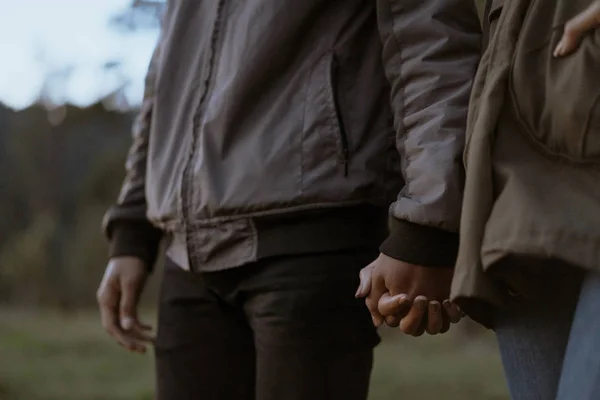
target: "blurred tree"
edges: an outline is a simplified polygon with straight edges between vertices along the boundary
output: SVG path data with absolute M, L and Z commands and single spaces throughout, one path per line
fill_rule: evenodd
M 159 27 L 161 18 L 165 7 L 164 1 L 142 0 L 134 0 L 131 5 L 131 7 L 125 10 L 111 19 L 111 24 L 116 28 L 125 31 L 133 31 L 143 29 L 149 29 L 153 30 Z
M 13 112 L 0 107 L 0 185 L 0 300 L 27 301 L 39 301 L 67 308 L 82 299 L 89 303 L 93 299 L 94 289 L 106 260 L 106 244 L 100 233 L 100 223 L 103 213 L 116 196 L 124 172 L 123 163 L 130 140 L 131 114 L 108 111 L 102 104 L 115 103 L 124 87 L 129 83 L 120 73 L 121 60 L 108 60 L 102 67 L 107 73 L 119 76 L 120 85 L 96 104 L 84 109 L 63 105 L 62 89 L 74 71 L 74 65 L 57 65 L 49 61 L 43 49 L 39 49 L 37 56 L 39 62 L 47 67 L 39 104 L 19 112 Z M 163 6 L 160 1 L 135 1 L 110 21 L 110 27 L 125 35 L 132 34 L 140 30 L 157 30 Z
M 62 123 L 53 125 L 46 109 L 40 106 L 13 113 L 5 125 L 6 133 L 1 136 L 6 151 L 0 160 L 8 174 L 1 174 L 4 190 L 0 192 L 0 273 L 0 298 L 9 296 L 7 279 L 22 290 L 38 292 L 56 305 L 67 308 L 77 299 L 72 296 L 73 288 L 82 286 L 82 282 L 71 281 L 79 277 L 71 275 L 69 264 L 74 252 L 74 243 L 82 247 L 81 238 L 97 242 L 103 253 L 92 252 L 84 263 L 79 255 L 82 270 L 89 275 L 90 268 L 99 269 L 105 262 L 106 246 L 99 230 L 102 213 L 115 198 L 123 173 L 123 163 L 128 144 L 131 115 L 107 111 L 99 104 L 86 109 L 66 107 L 60 112 Z M 35 285 L 27 289 L 31 281 L 23 278 L 22 274 L 37 278 L 33 281 L 44 283 L 44 291 Z M 89 231 L 84 235 L 82 225 Z

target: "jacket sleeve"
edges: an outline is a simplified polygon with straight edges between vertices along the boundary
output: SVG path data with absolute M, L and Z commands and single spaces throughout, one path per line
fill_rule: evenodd
M 103 223 L 104 231 L 110 242 L 109 257 L 123 256 L 136 256 L 143 260 L 149 268 L 152 268 L 156 260 L 162 236 L 162 232 L 151 224 L 147 218 L 147 208 L 145 190 L 146 169 L 150 127 L 152 115 L 157 65 L 161 46 L 159 41 L 152 56 L 146 77 L 144 96 L 140 110 L 133 125 L 133 142 L 129 150 L 126 163 L 126 176 L 117 201 L 108 211 L 105 215 Z
M 403 160 L 404 187 L 390 208 L 390 235 L 380 248 L 383 254 L 414 264 L 429 266 L 454 266 L 458 247 L 458 234 L 464 177 L 462 154 L 464 146 L 468 104 L 472 82 L 480 56 L 481 29 L 475 5 L 472 0 L 377 0 L 377 18 L 383 49 L 382 56 L 386 74 L 391 86 L 391 99 L 397 148 Z

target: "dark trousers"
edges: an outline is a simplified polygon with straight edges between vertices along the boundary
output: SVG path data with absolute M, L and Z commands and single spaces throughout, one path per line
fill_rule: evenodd
M 374 259 L 377 253 L 372 251 L 356 250 L 331 253 L 274 257 L 231 270 L 199 274 L 190 273 L 167 261 L 161 290 L 156 358 L 158 400 L 334 400 L 366 400 L 373 361 L 373 349 L 379 339 L 363 300 L 355 299 L 359 270 Z

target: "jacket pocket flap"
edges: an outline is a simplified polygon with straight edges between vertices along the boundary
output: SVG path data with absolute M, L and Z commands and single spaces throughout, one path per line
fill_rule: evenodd
M 487 14 L 487 17 L 488 23 L 492 23 L 491 22 L 499 17 L 501 13 L 506 0 L 491 0 L 491 5 L 489 6 L 489 10 Z

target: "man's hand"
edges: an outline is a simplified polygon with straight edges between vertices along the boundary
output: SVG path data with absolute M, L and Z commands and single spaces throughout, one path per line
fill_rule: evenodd
M 562 37 L 554 51 L 554 57 L 560 57 L 565 56 L 575 51 L 578 46 L 583 35 L 600 26 L 600 0 L 595 2 L 584 11 L 566 23 Z
M 371 313 L 375 326 L 380 326 L 384 321 L 391 326 L 399 326 L 404 333 L 415 336 L 420 336 L 426 331 L 430 334 L 444 333 L 449 329 L 449 325 L 459 321 L 462 315 L 456 306 L 448 301 L 450 288 L 453 272 L 452 268 L 433 268 L 414 265 L 403 262 L 381 254 L 375 261 L 361 271 L 361 283 L 357 293 L 357 297 L 366 297 L 366 303 Z
M 131 351 L 142 353 L 146 352 L 146 345 L 154 340 L 150 333 L 151 327 L 143 324 L 138 320 L 137 311 L 138 302 L 149 273 L 145 263 L 136 257 L 115 257 L 110 260 L 97 293 L 97 298 L 101 314 L 102 323 L 107 332 L 121 345 Z

